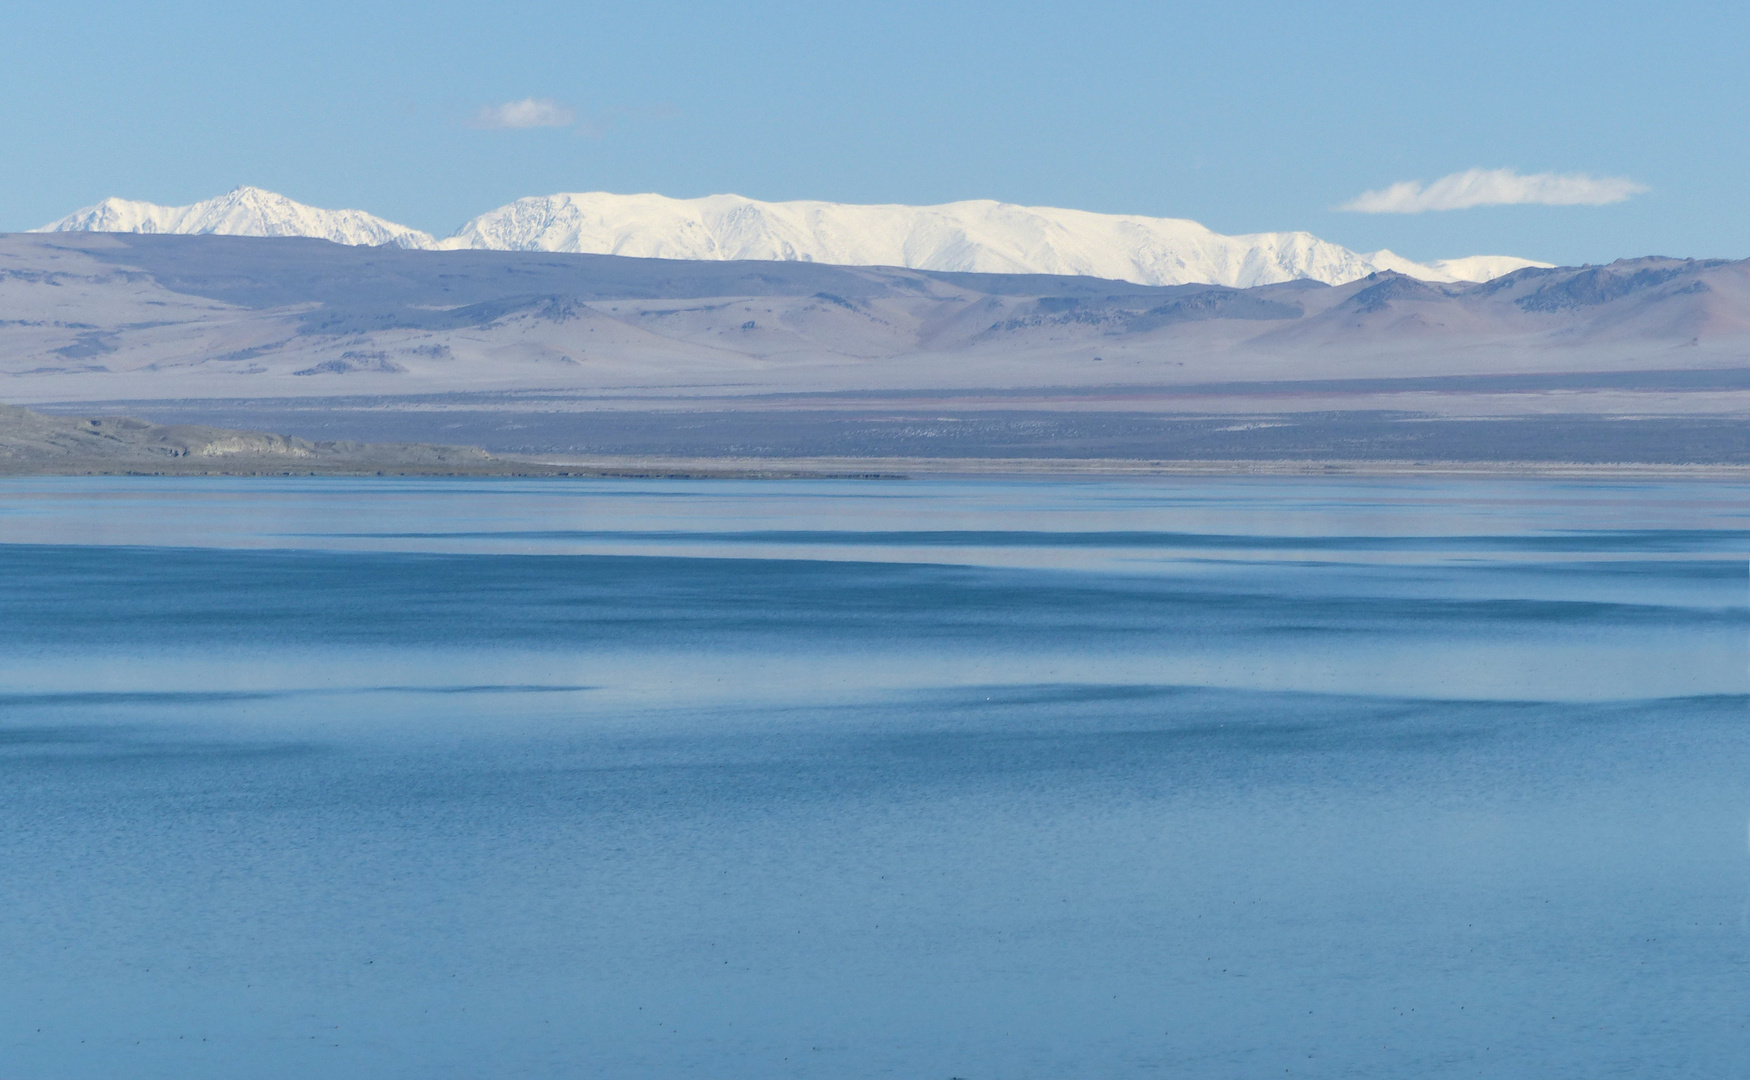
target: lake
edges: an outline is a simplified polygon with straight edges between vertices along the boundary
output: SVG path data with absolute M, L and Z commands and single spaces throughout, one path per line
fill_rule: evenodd
M 0 485 L 0 1072 L 8 1080 L 600 1077 L 1717 1077 L 1737 1073 L 1750 1050 L 1750 485 L 1725 481 L 1258 478 L 819 481 L 3 478 Z

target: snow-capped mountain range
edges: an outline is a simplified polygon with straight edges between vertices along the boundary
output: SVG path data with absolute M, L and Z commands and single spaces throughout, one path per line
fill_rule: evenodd
M 769 203 L 727 194 L 688 199 L 592 192 L 524 198 L 474 218 L 445 240 L 356 210 L 321 210 L 257 188 L 241 187 L 217 198 L 178 208 L 111 198 L 35 230 L 315 237 L 346 245 L 394 245 L 406 248 L 569 252 L 692 260 L 779 260 L 969 272 L 1081 275 L 1156 285 L 1207 283 L 1241 288 L 1305 278 L 1338 285 L 1384 269 L 1436 282 L 1489 280 L 1522 267 L 1550 265 L 1508 256 L 1478 256 L 1420 264 L 1385 250 L 1362 254 L 1299 231 L 1222 236 L 1191 220 L 1108 214 L 976 200 L 932 206 L 854 205 L 807 201 Z
M 146 202 L 109 198 L 78 211 L 32 232 L 80 231 L 161 234 L 209 234 L 255 236 L 313 237 L 348 245 L 392 244 L 406 248 L 430 248 L 436 243 L 430 235 L 356 210 L 330 210 L 311 207 L 272 192 L 245 186 L 216 198 L 181 207 L 167 207 Z

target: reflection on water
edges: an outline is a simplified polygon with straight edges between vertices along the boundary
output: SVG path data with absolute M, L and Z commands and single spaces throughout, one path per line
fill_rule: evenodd
M 1135 482 L 600 482 L 8 480 L 0 490 L 0 1071 L 22 1077 L 938 1076 L 1725 1076 L 1742 1058 L 1747 948 L 1746 489 L 1744 485 L 1284 479 Z

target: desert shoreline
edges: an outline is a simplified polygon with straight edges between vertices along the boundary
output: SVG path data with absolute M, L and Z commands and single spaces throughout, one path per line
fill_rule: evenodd
M 473 479 L 843 479 L 898 480 L 927 477 L 964 477 L 1025 479 L 1247 477 L 1509 478 L 1631 480 L 1750 480 L 1750 465 L 1701 463 L 1385 460 L 1341 459 L 1299 460 L 1159 460 L 1043 458 L 797 457 L 780 458 L 616 456 L 559 457 L 494 455 L 493 460 L 462 465 L 422 464 L 375 466 L 365 464 L 260 462 L 168 459 L 163 462 L 0 462 L 0 477 L 136 476 L 141 477 L 281 478 L 310 477 Z

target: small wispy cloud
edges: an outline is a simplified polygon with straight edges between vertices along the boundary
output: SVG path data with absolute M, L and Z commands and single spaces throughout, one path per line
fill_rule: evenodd
M 1505 205 L 1594 206 L 1618 203 L 1650 189 L 1627 178 L 1551 173 L 1521 174 L 1509 169 L 1471 169 L 1426 183 L 1407 181 L 1364 193 L 1335 209 L 1354 212 L 1406 214 Z
M 542 128 L 561 128 L 570 126 L 576 119 L 576 110 L 551 99 L 529 97 L 520 101 L 481 107 L 470 118 L 469 125 L 477 128 L 495 130 L 508 130 Z

